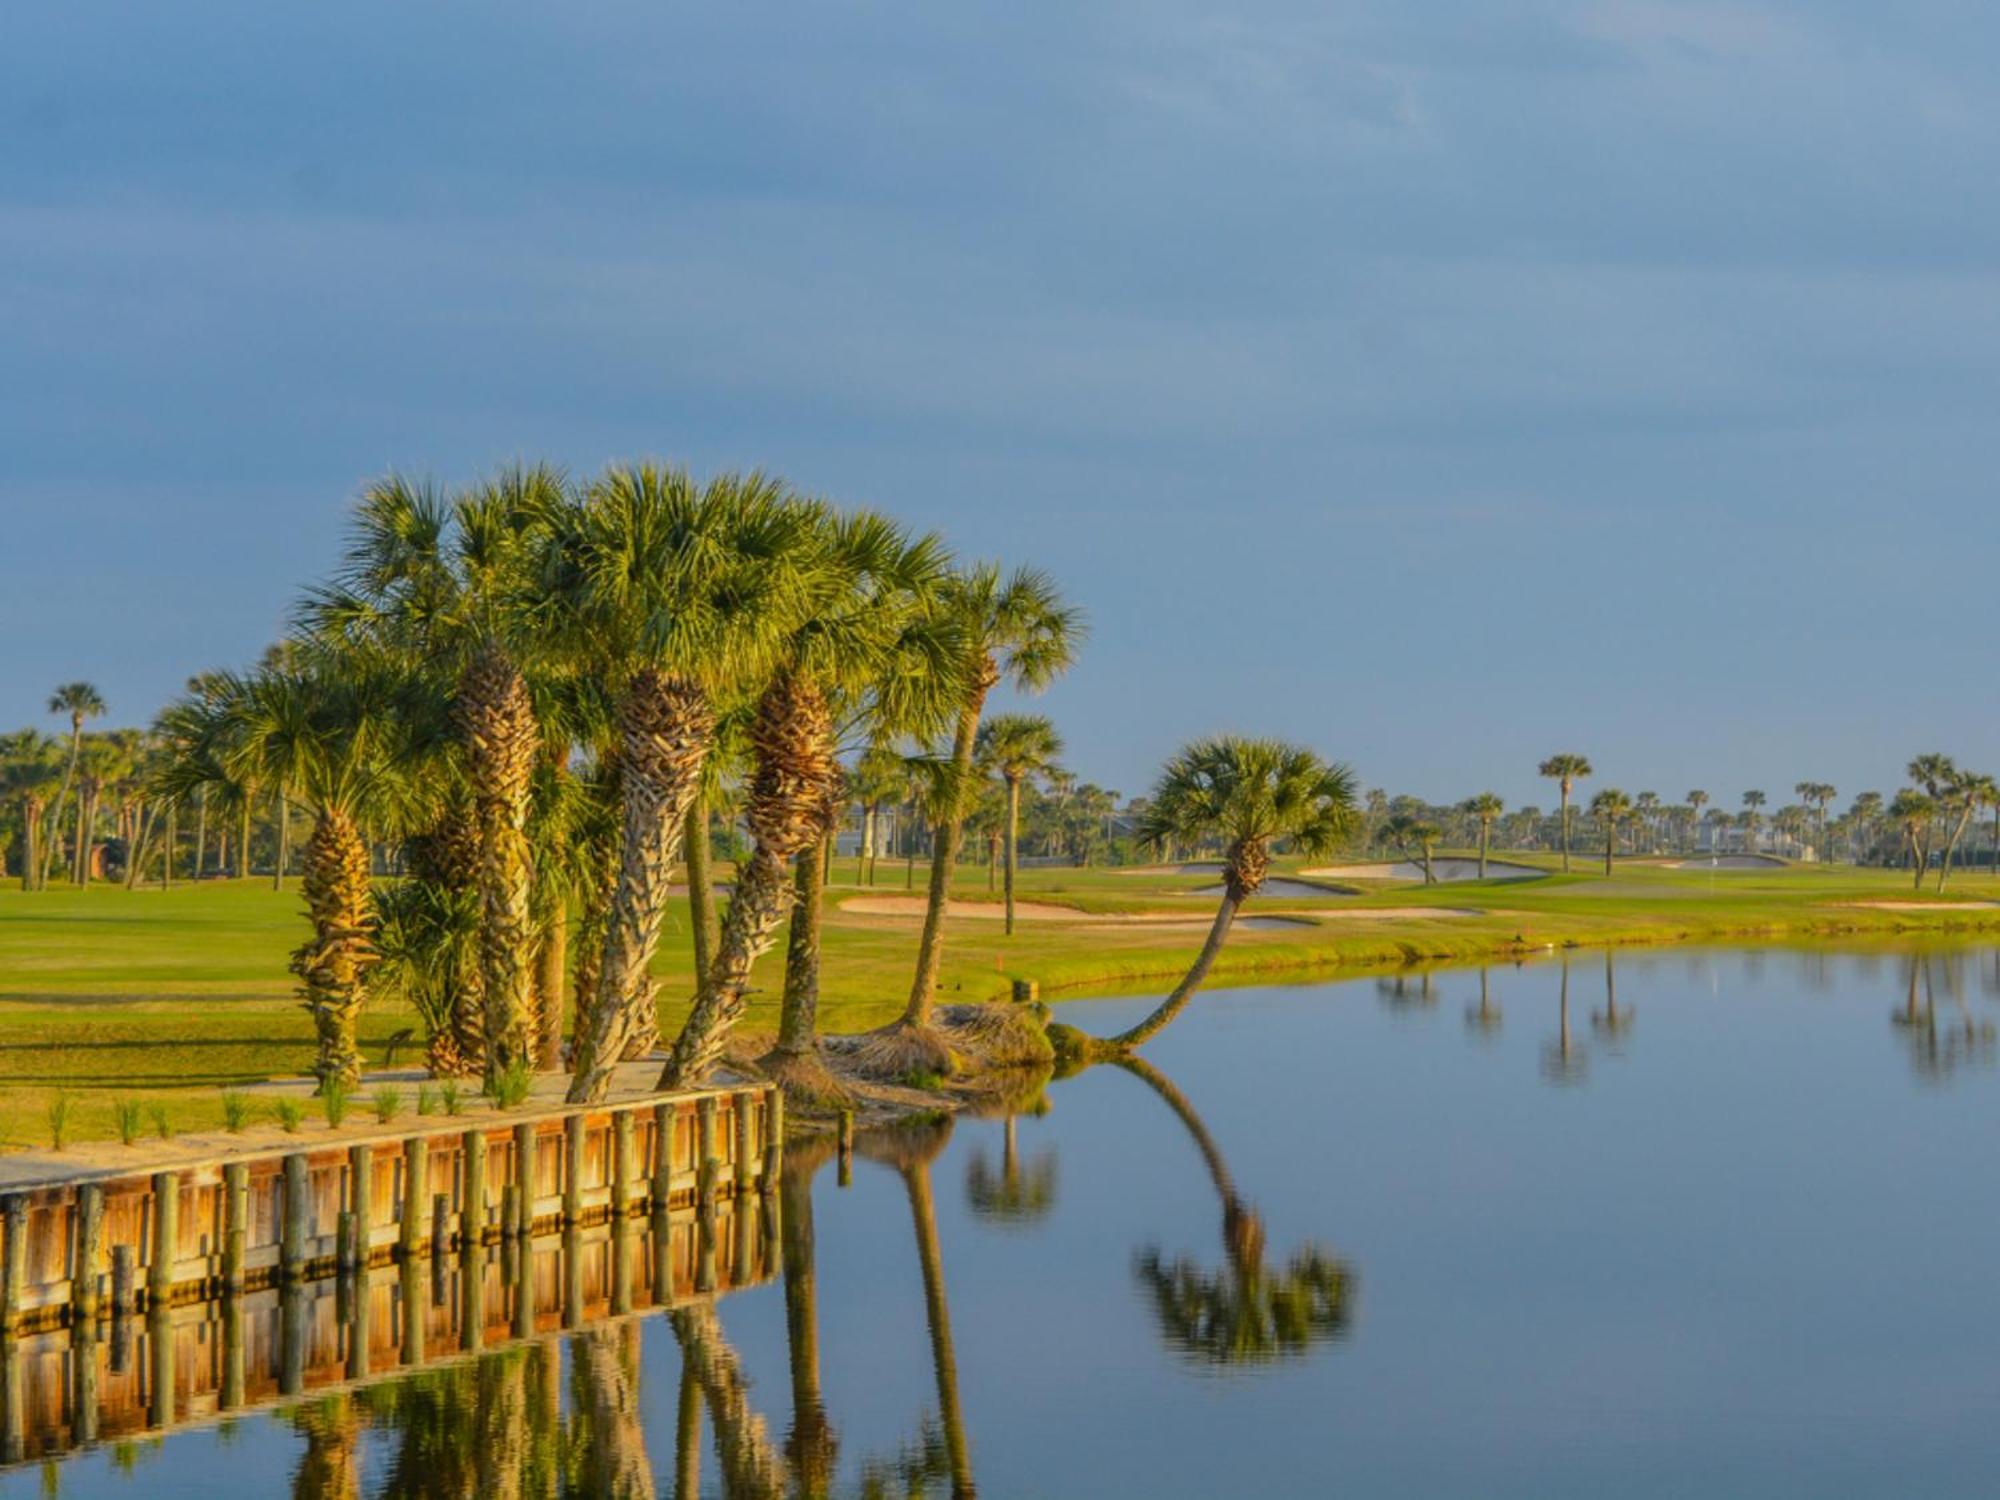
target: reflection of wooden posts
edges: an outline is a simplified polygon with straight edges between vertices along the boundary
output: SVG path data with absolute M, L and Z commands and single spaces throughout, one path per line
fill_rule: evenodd
M 112 1373 L 118 1375 L 126 1374 L 131 1369 L 134 1340 L 133 1319 L 129 1304 L 124 1307 L 114 1306 L 112 1321 L 109 1360 Z M 117 1249 L 125 1255 L 129 1274 L 136 1276 L 130 1247 L 122 1246 Z M 116 1285 L 117 1262 L 114 1258 L 114 1289 Z M 133 1295 L 128 1282 L 128 1296 Z
M 350 1188 L 349 1197 L 353 1220 L 353 1257 L 350 1264 L 363 1269 L 369 1264 L 374 1221 L 373 1202 L 373 1149 L 369 1144 L 356 1144 L 349 1149 Z
M 563 1178 L 562 1217 L 565 1225 L 574 1225 L 581 1221 L 583 1209 L 583 1189 L 582 1185 L 585 1151 L 586 1121 L 581 1112 L 569 1115 L 565 1121 Z
M 670 1203 L 672 1184 L 673 1139 L 677 1114 L 674 1105 L 662 1103 L 653 1107 L 654 1143 L 650 1200 L 654 1211 L 664 1211 Z
M 535 1125 L 525 1122 L 516 1126 L 513 1131 L 514 1181 L 517 1188 L 516 1201 L 517 1218 L 508 1232 L 526 1236 L 532 1233 L 535 1217 L 537 1149 Z
M 73 1324 L 71 1333 L 73 1382 L 73 1428 L 76 1442 L 80 1445 L 95 1443 L 99 1434 L 99 1363 L 96 1345 L 98 1329 L 95 1317 L 85 1317 Z
M 245 1356 L 242 1305 L 240 1296 L 233 1291 L 225 1296 L 222 1309 L 222 1371 L 218 1404 L 223 1411 L 231 1411 L 243 1405 L 245 1387 Z
M 432 1225 L 430 1246 L 433 1260 L 438 1261 L 442 1259 L 448 1247 L 448 1229 L 450 1209 L 449 1194 L 435 1193 L 432 1197 Z
M 244 1283 L 248 1222 L 249 1196 L 247 1163 L 235 1162 L 224 1166 L 224 1216 L 222 1284 L 225 1293 L 241 1293 Z
M 502 1187 L 500 1218 L 503 1243 L 509 1245 L 524 1234 L 522 1226 L 521 1191 L 517 1183 L 509 1182 Z
M 460 1345 L 467 1352 L 477 1352 L 483 1345 L 484 1303 L 484 1252 L 475 1239 L 466 1243 L 461 1251 L 460 1270 Z
M 524 1237 L 519 1242 L 504 1249 L 502 1255 L 503 1277 L 513 1288 L 515 1296 L 513 1330 L 515 1338 L 524 1340 L 534 1336 L 537 1310 L 534 1279 L 534 1254 L 530 1240 Z
M 460 1216 L 460 1243 L 471 1246 L 483 1243 L 485 1228 L 485 1175 L 486 1143 L 483 1131 L 474 1129 L 466 1131 L 462 1138 L 463 1156 L 463 1181 Z
M 572 1227 L 564 1233 L 561 1251 L 561 1262 L 563 1270 L 563 1292 L 562 1323 L 565 1330 L 575 1330 L 582 1325 L 584 1307 L 582 1261 L 579 1239 L 576 1229 Z
M 152 1179 L 154 1212 L 153 1221 L 152 1255 L 149 1267 L 149 1298 L 162 1305 L 170 1300 L 173 1283 L 173 1269 L 178 1243 L 179 1174 L 169 1171 L 155 1173 Z
M 424 1287 L 424 1261 L 420 1256 L 408 1255 L 402 1262 L 399 1291 L 401 1319 L 401 1359 L 404 1367 L 414 1367 L 423 1363 L 426 1357 L 426 1319 Z
M 652 1254 L 652 1293 L 654 1304 L 662 1308 L 670 1308 L 676 1304 L 671 1218 L 665 1201 L 661 1200 L 653 1209 L 650 1230 Z
M 699 1100 L 697 1106 L 697 1140 L 695 1160 L 698 1174 L 718 1153 L 718 1104 L 714 1096 L 706 1095 Z
M 720 1159 L 711 1155 L 702 1160 L 697 1179 L 697 1262 L 695 1288 L 698 1293 L 706 1294 L 714 1291 L 716 1286 L 716 1253 L 717 1231 L 716 1221 L 717 1185 L 721 1167 Z
M 854 1146 L 854 1118 L 852 1110 L 842 1109 L 838 1117 L 838 1186 L 845 1188 L 852 1184 L 852 1165 Z
M 755 1194 L 740 1190 L 733 1199 L 732 1208 L 734 1219 L 734 1253 L 731 1271 L 731 1285 L 742 1285 L 752 1279 L 756 1241 L 758 1200 Z
M 613 1316 L 623 1316 L 631 1312 L 632 1300 L 634 1227 L 630 1218 L 621 1214 L 611 1221 L 611 1286 L 610 1305 Z
M 767 1197 L 775 1194 L 783 1165 L 785 1104 L 783 1092 L 775 1086 L 766 1093 L 765 1118 L 765 1145 L 762 1168 L 761 1185 Z
M 307 1332 L 307 1303 L 304 1283 L 288 1279 L 280 1288 L 279 1345 L 279 1389 L 282 1396 L 302 1395 L 305 1383 Z
M 352 1210 L 341 1210 L 336 1217 L 336 1251 L 335 1258 L 337 1270 L 344 1275 L 355 1268 L 356 1218 Z
M 25 1291 L 26 1243 L 28 1204 L 22 1194 L 10 1194 L 0 1201 L 0 1229 L 4 1229 L 4 1258 L 0 1263 L 0 1337 L 10 1336 L 16 1331 L 22 1316 Z
M 25 1458 L 25 1394 L 23 1388 L 22 1349 L 18 1341 L 8 1336 L 0 1338 L 0 1462 L 14 1465 Z
M 101 1185 L 86 1182 L 78 1190 L 72 1293 L 75 1316 L 73 1327 L 96 1317 L 100 1298 L 99 1284 L 103 1234 L 104 1197 Z
M 307 1216 L 310 1211 L 308 1160 L 302 1152 L 286 1155 L 283 1162 L 283 1214 L 280 1251 L 280 1274 L 285 1279 L 297 1278 L 303 1272 Z
M 427 1142 L 420 1137 L 405 1142 L 403 1169 L 403 1192 L 399 1225 L 398 1252 L 406 1260 L 415 1256 L 421 1248 L 423 1229 L 423 1207 L 429 1174 Z
M 634 1116 L 630 1110 L 618 1112 L 613 1118 L 610 1187 L 610 1211 L 614 1217 L 622 1219 L 630 1212 L 631 1204 L 630 1186 L 634 1164 Z
M 173 1422 L 175 1414 L 175 1341 L 170 1302 L 163 1296 L 151 1302 L 148 1318 L 148 1339 L 150 1358 L 150 1393 L 149 1424 L 156 1427 L 165 1427 Z
M 343 1279 L 343 1285 L 349 1288 L 350 1311 L 346 1321 L 347 1335 L 347 1375 L 350 1380 L 362 1380 L 370 1374 L 372 1299 L 369 1292 L 363 1254 L 361 1272 Z

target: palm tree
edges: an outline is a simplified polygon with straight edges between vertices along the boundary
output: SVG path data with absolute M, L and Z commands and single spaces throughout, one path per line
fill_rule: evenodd
M 864 749 L 847 775 L 851 794 L 862 804 L 863 816 L 859 876 L 861 882 L 872 886 L 875 882 L 875 870 L 883 829 L 882 813 L 884 808 L 900 799 L 908 777 L 902 758 L 889 745 L 873 744 Z
M 1943 808 L 1952 817 L 1940 866 L 1937 889 L 1943 892 L 1951 869 L 1955 850 L 1966 829 L 1983 806 L 2000 797 L 2000 788 L 1990 776 L 1956 769 L 1946 785 Z
M 1396 812 L 1384 821 L 1379 831 L 1380 837 L 1401 852 L 1408 861 L 1419 866 L 1425 886 L 1433 884 L 1432 857 L 1435 846 L 1443 836 L 1440 827 L 1410 812 Z
M 832 1144 L 823 1134 L 805 1151 L 787 1150 L 778 1186 L 792 1420 L 785 1447 L 800 1500 L 822 1500 L 831 1493 L 839 1447 L 822 1394 L 812 1176 L 832 1152 Z
M 967 1166 L 966 1190 L 969 1206 L 977 1216 L 1004 1227 L 1023 1227 L 1043 1219 L 1055 1206 L 1057 1186 L 1056 1161 L 1053 1152 L 1043 1153 L 1023 1165 L 1017 1135 L 1017 1123 L 1021 1110 L 1011 1105 L 1005 1107 L 1002 1155 L 997 1173 L 983 1152 L 974 1153 Z M 1032 1113 L 1046 1111 L 1046 1103 L 1037 1087 L 1030 1109 Z
M 1304 856 L 1325 856 L 1351 836 L 1356 823 L 1356 778 L 1347 766 L 1322 760 L 1310 750 L 1272 740 L 1227 737 L 1196 742 L 1180 751 L 1163 770 L 1138 831 L 1141 844 L 1154 850 L 1217 838 L 1225 842 L 1223 896 L 1208 936 L 1190 969 L 1166 1000 L 1142 1022 L 1114 1038 L 1098 1041 L 1065 1026 L 1049 1028 L 1057 1048 L 1087 1056 L 1128 1054 L 1152 1038 L 1183 1010 L 1203 982 L 1226 940 L 1238 909 L 1265 883 L 1273 844 L 1282 840 Z
M 838 739 L 844 722 L 866 724 L 874 734 L 933 730 L 956 692 L 955 666 L 963 655 L 952 632 L 938 629 L 933 605 L 949 564 L 942 542 L 933 535 L 915 538 L 880 514 L 863 511 L 844 516 L 818 504 L 800 511 L 811 532 L 793 626 L 759 702 L 750 734 L 754 765 L 745 815 L 754 840 L 751 856 L 738 872 L 716 957 L 662 1071 L 660 1088 L 684 1087 L 706 1076 L 743 1009 L 753 962 L 770 945 L 790 903 L 786 872 L 797 854 L 818 851 L 846 797 L 838 782 Z M 809 1018 L 795 1017 L 787 1038 L 808 1068 L 816 1045 Z
M 1560 964 L 1559 983 L 1559 1027 L 1556 1039 L 1545 1046 L 1542 1061 L 1544 1076 L 1552 1083 L 1560 1085 L 1574 1083 L 1580 1080 L 1586 1070 L 1587 1054 L 1573 1045 L 1569 1013 L 1569 960 L 1565 956 Z
M 722 1483 L 719 1493 L 744 1500 L 781 1500 L 787 1489 L 786 1466 L 762 1416 L 757 1413 L 750 1399 L 750 1383 L 737 1353 L 729 1343 L 712 1302 L 697 1302 L 674 1307 L 666 1316 L 680 1348 L 684 1369 L 692 1374 L 714 1429 Z
M 59 791 L 49 810 L 41 864 L 36 881 L 37 888 L 45 887 L 59 839 L 59 830 L 66 803 L 73 785 L 82 744 L 83 724 L 87 719 L 101 717 L 107 709 L 100 692 L 90 682 L 78 681 L 61 685 L 48 699 L 48 713 L 69 717 L 71 729 L 68 756 Z
M 1847 817 L 1852 829 L 1848 839 L 1849 857 L 1858 863 L 1861 849 L 1874 839 L 1877 824 L 1883 815 L 1884 799 L 1880 792 L 1868 791 L 1857 795 L 1851 803 Z
M 1044 716 L 1020 714 L 995 715 L 980 728 L 975 752 L 978 762 L 1000 777 L 1006 786 L 1004 898 L 1005 902 L 1005 934 L 1012 935 L 1015 929 L 1015 894 L 1018 854 L 1020 795 L 1023 782 L 1052 768 L 1063 752 L 1062 740 L 1051 721 Z
M 613 468 L 589 486 L 581 503 L 562 506 L 547 517 L 534 598 L 520 613 L 524 632 L 543 636 L 582 670 L 614 684 L 620 733 L 615 751 L 622 825 L 600 956 L 593 961 L 595 994 L 580 994 L 570 1100 L 584 1103 L 604 1097 L 618 1061 L 654 1035 L 652 965 L 690 807 L 694 805 L 715 732 L 718 700 L 768 675 L 795 614 L 804 533 L 801 510 L 783 486 L 760 475 L 719 477 L 700 487 L 682 470 L 646 466 Z
M 1559 753 L 1544 760 L 1539 764 L 1538 775 L 1558 781 L 1561 801 L 1560 825 L 1562 868 L 1566 874 L 1570 868 L 1570 802 L 1575 782 L 1594 773 L 1587 756 L 1571 753 Z
M 1004 576 L 994 564 L 980 564 L 953 575 L 940 591 L 939 609 L 959 630 L 963 695 L 958 707 L 948 771 L 935 824 L 926 910 L 911 990 L 901 1019 L 873 1040 L 881 1065 L 903 1075 L 920 1069 L 944 1074 L 952 1069 L 952 1049 L 931 1024 L 941 964 L 950 881 L 958 855 L 963 818 L 969 802 L 978 727 L 988 694 L 1004 681 L 1020 692 L 1038 692 L 1067 669 L 1086 634 L 1082 613 L 1063 601 L 1051 578 L 1029 567 Z
M 1751 789 L 1742 794 L 1743 811 L 1739 820 L 1745 832 L 1744 849 L 1746 853 L 1755 853 L 1758 842 L 1758 833 L 1763 821 L 1759 810 L 1768 800 L 1763 790 Z
M 1605 875 L 1613 874 L 1613 862 L 1620 825 L 1633 815 L 1635 808 L 1631 798 L 1617 788 L 1604 788 L 1593 797 L 1589 809 L 1592 816 L 1600 821 L 1605 834 Z
M 1913 887 L 1920 890 L 1928 867 L 1930 830 L 1936 817 L 1937 805 L 1932 798 L 1913 788 L 1907 788 L 1898 792 L 1890 804 L 1887 814 L 1900 830 L 1902 846 L 1908 851 L 1915 869 Z
M 1694 789 L 1688 792 L 1684 799 L 1691 811 L 1693 823 L 1697 826 L 1700 820 L 1702 808 L 1711 800 L 1706 790 Z M 1692 831 L 1689 838 L 1692 846 Z
M 1815 807 L 1817 818 L 1817 854 L 1820 859 L 1825 860 L 1831 858 L 1827 842 L 1827 807 L 1838 795 L 1837 789 L 1830 783 L 1810 781 L 1803 781 L 1795 785 L 1795 793 L 1803 802 Z

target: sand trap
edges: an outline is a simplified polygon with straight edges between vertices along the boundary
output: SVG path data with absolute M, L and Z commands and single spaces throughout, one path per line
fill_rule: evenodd
M 1763 870 L 1787 868 L 1788 862 L 1779 857 L 1754 854 L 1726 854 L 1680 860 L 1669 867 L 1681 869 L 1736 870 Z
M 1312 899 L 1357 894 L 1353 891 L 1313 884 L 1305 881 L 1277 877 L 1267 879 L 1259 889 L 1259 895 L 1295 899 Z M 1220 883 L 1197 888 L 1194 894 L 1218 897 L 1225 889 Z
M 1206 930 L 1213 922 L 1213 912 L 1151 911 L 1124 913 L 1091 912 L 1048 903 L 1016 902 L 1016 917 L 1025 920 L 1140 926 L 1159 929 Z M 864 896 L 843 900 L 839 909 L 854 914 L 921 918 L 927 909 L 924 897 Z M 1234 927 L 1256 930 L 1297 930 L 1311 926 L 1322 913 L 1263 913 L 1237 917 Z M 992 921 L 1004 920 L 1005 910 L 1002 903 L 952 901 L 947 907 L 947 916 Z M 1324 915 L 1356 917 L 1399 913 L 1386 910 L 1335 912 Z M 1432 908 L 1411 909 L 1424 915 L 1436 914 Z
M 1300 872 L 1304 876 L 1356 879 L 1386 879 L 1406 881 L 1422 881 L 1423 867 L 1412 861 L 1385 861 L 1358 864 L 1312 868 Z M 1454 857 L 1433 858 L 1432 869 L 1434 880 L 1441 883 L 1479 879 L 1477 858 Z M 1535 867 L 1496 859 L 1488 859 L 1486 879 L 1491 880 L 1517 880 L 1544 877 L 1548 872 Z
M 1894 911 L 1940 911 L 2000 908 L 2000 902 L 1985 900 L 1948 901 L 1942 900 L 1872 900 L 1844 904 L 1852 907 Z
M 1222 861 L 1198 861 L 1173 865 L 1167 864 L 1116 869 L 1112 873 L 1123 876 L 1155 876 L 1212 874 L 1222 867 Z
M 1320 911 L 1316 910 L 1311 915 L 1314 920 L 1359 921 L 1396 920 L 1475 917 L 1483 914 L 1479 909 L 1439 907 L 1349 907 Z

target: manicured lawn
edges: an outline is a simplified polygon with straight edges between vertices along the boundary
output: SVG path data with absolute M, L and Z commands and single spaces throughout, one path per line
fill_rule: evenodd
M 0 891 L 0 1146 L 47 1143 L 47 1107 L 58 1089 L 72 1094 L 75 1138 L 112 1134 L 111 1102 L 125 1096 L 168 1102 L 177 1130 L 218 1124 L 220 1086 L 298 1073 L 311 1058 L 311 1033 L 285 965 L 305 929 L 296 887 L 216 882 L 173 890 Z M 1893 911 L 1854 903 L 1939 899 L 1912 895 L 1908 873 L 1805 867 L 1768 871 L 1685 871 L 1633 861 L 1607 880 L 1585 859 L 1569 877 L 1435 886 L 1344 880 L 1352 894 L 1260 894 L 1246 914 L 1296 914 L 1301 922 L 1238 930 L 1218 967 L 1217 982 L 1240 983 L 1310 969 L 1464 959 L 1553 945 L 1939 933 L 2000 932 L 2000 881 L 1989 875 L 1955 877 L 1946 911 Z M 1022 872 L 1021 898 L 1113 918 L 1167 914 L 1177 922 L 1024 920 L 1011 940 L 998 922 L 965 915 L 950 923 L 944 998 L 983 999 L 1006 993 L 1013 976 L 1037 979 L 1052 996 L 1148 987 L 1183 967 L 1200 941 L 1215 898 L 1199 893 L 1215 876 L 1033 868 Z M 922 869 L 908 892 L 902 866 L 884 862 L 872 891 L 857 886 L 853 860 L 844 860 L 828 897 L 822 1021 L 828 1030 L 858 1030 L 893 1017 L 906 996 L 919 922 L 914 915 L 864 915 L 839 909 L 850 898 L 921 898 Z M 686 910 L 675 904 L 658 958 L 663 1027 L 677 1026 L 691 985 Z M 372 1006 L 362 1025 L 370 1065 L 386 1062 L 393 1039 L 409 1031 L 399 1061 L 421 1054 L 413 1013 L 387 1001 Z M 748 1025 L 771 1028 L 782 969 L 782 939 L 758 970 Z M 957 884 L 957 900 L 992 901 L 985 870 L 967 866 Z M 1400 914 L 1365 920 L 1337 913 L 1383 908 Z M 1551 857 L 1507 856 L 1554 871 Z

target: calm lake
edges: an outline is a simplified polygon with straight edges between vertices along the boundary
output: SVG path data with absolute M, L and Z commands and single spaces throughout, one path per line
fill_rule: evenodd
M 865 1138 L 845 1188 L 835 1163 L 795 1152 L 780 1232 L 787 1273 L 731 1293 L 708 1311 L 636 1312 L 399 1377 L 393 1361 L 330 1394 L 157 1434 L 142 1430 L 45 1463 L 15 1374 L 7 1419 L 21 1463 L 0 1471 L 0 1497 L 676 1495 L 697 1462 L 699 1494 L 1082 1496 L 1985 1496 L 2000 1488 L 2000 1078 L 1995 1067 L 2000 975 L 1992 949 L 1920 954 L 1670 951 L 1205 995 L 1148 1050 L 1149 1070 L 1101 1067 L 1049 1086 L 1034 1114 L 986 1118 Z M 1065 1020 L 1100 1032 L 1130 1023 L 1150 999 L 1063 1006 Z M 179 1351 L 181 1380 L 213 1354 L 206 1343 Z

